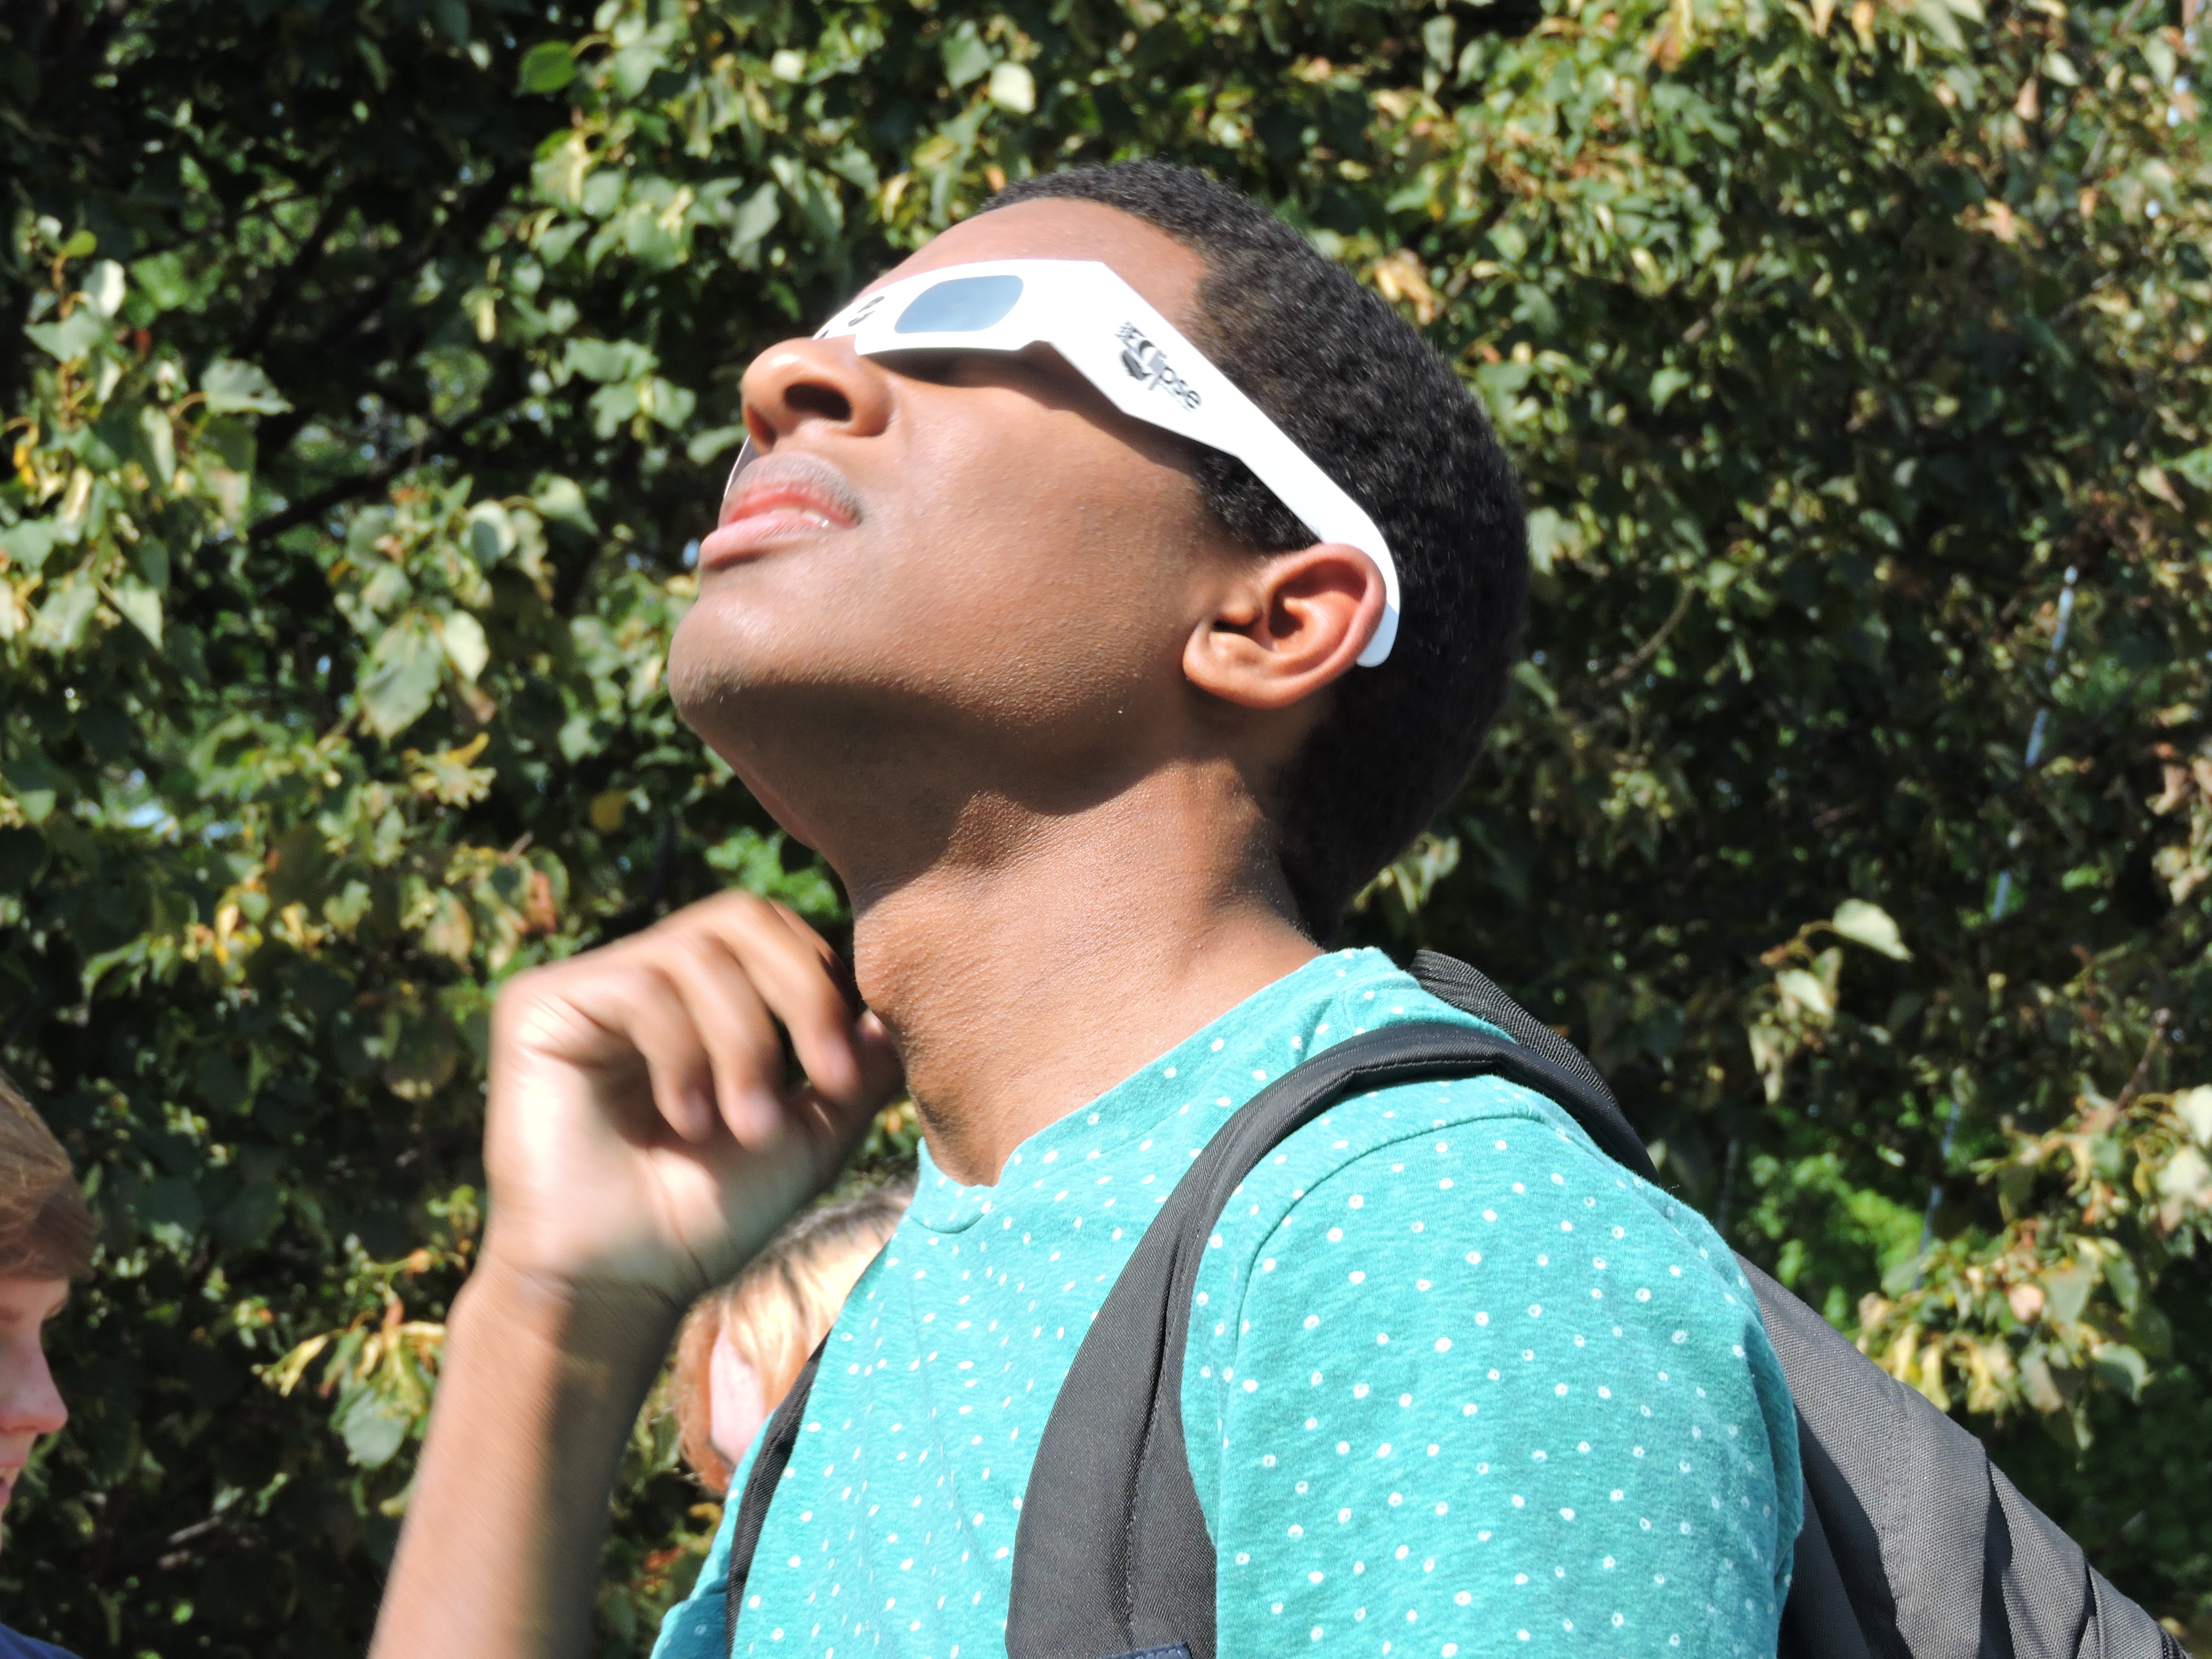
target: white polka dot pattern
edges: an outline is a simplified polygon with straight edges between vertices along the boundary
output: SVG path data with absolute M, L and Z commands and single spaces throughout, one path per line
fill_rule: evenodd
M 1202 1505 L 1221 1551 L 1217 1636 L 1223 1653 L 1281 1653 L 1296 1639 L 1407 1655 L 1538 1645 L 1580 1652 L 1663 1651 L 1677 1636 L 1710 1656 L 1772 1655 L 1799 1516 L 1794 1417 L 1750 1292 L 1731 1256 L 1703 1220 L 1601 1157 L 1547 1101 L 1494 1080 L 1399 1088 L 1345 1103 L 1284 1143 L 1231 1200 L 1199 1283 L 1218 1316 L 1195 1326 L 1182 1389 L 1187 1444 Z
M 1225 1209 L 1200 1269 L 1183 1380 L 1187 1449 L 1220 1554 L 1220 1651 L 1259 1654 L 1309 1648 L 1442 1656 L 1509 1644 L 1659 1651 L 1675 1633 L 1711 1654 L 1771 1653 L 1798 1490 L 1792 1416 L 1748 1292 L 1705 1224 L 1596 1156 L 1551 1103 L 1510 1085 L 1475 1080 L 1395 1088 L 1342 1104 L 1266 1158 Z M 1213 1132 L 1269 1079 L 1344 1036 L 1413 1019 L 1459 1018 L 1372 951 L 1324 957 L 1259 994 L 1111 1091 L 1024 1142 L 993 1188 L 958 1188 L 924 1160 L 916 1203 L 840 1317 L 749 1580 L 738 1651 L 946 1659 L 1002 1655 L 1013 1544 L 1035 1444 L 1080 1340 L 1156 1208 Z M 654 1659 L 720 1659 L 729 1513 L 696 1589 L 664 1623 Z

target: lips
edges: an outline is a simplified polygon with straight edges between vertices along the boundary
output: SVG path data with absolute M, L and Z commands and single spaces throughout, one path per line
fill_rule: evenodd
M 718 528 L 702 540 L 699 557 L 702 572 L 728 567 L 798 539 L 854 527 L 863 516 L 857 492 L 836 468 L 811 456 L 770 455 L 744 467 L 725 501 Z

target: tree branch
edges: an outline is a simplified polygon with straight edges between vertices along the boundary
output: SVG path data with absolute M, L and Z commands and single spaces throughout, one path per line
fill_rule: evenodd
M 526 394 L 519 393 L 494 406 L 481 406 L 464 417 L 441 425 L 404 452 L 380 459 L 361 472 L 337 481 L 301 501 L 294 502 L 259 520 L 247 529 L 245 538 L 251 543 L 264 543 L 299 526 L 318 520 L 331 508 L 373 492 L 396 475 L 433 459 L 466 455 L 474 452 L 460 435 L 513 410 Z
M 2142 1090 L 2152 1060 L 2165 1036 L 2172 1018 L 2171 1009 L 2161 1008 L 2156 1011 L 2152 1030 L 2133 1073 L 2113 1104 L 2114 1115 L 2123 1113 Z
M 285 310 L 297 296 L 301 287 L 321 258 L 328 240 L 352 205 L 356 191 L 349 185 L 337 191 L 325 204 L 314 224 L 281 273 L 250 323 L 233 345 L 234 355 L 249 361 L 260 352 Z
M 1658 629 L 1638 650 L 1595 682 L 1591 689 L 1596 692 L 1606 692 L 1631 679 L 1653 659 L 1689 611 L 1696 591 L 1691 583 L 1685 580 L 1673 610 Z

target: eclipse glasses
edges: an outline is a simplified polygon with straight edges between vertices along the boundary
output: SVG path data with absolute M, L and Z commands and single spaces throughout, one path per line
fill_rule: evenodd
M 1381 622 L 1357 661 L 1366 667 L 1383 663 L 1392 649 L 1400 619 L 1400 581 L 1387 542 L 1368 514 L 1183 335 L 1107 265 L 1097 262 L 1045 259 L 981 262 L 945 268 L 902 280 L 858 297 L 817 331 L 816 338 L 852 337 L 856 352 L 867 357 L 908 351 L 1018 353 L 1034 344 L 1049 345 L 1121 412 L 1234 457 L 1246 465 L 1321 541 L 1349 544 L 1370 557 L 1383 578 L 1386 602 Z M 732 470 L 732 481 L 754 454 L 749 441 Z

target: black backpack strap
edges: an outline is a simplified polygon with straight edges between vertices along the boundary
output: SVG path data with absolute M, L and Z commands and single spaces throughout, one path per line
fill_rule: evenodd
M 1617 1117 L 1620 1110 L 1607 1082 L 1583 1053 L 1505 994 L 1493 981 L 1473 966 L 1441 952 L 1423 949 L 1416 952 L 1408 970 L 1425 990 L 1445 1002 L 1494 1025 L 1550 1062 L 1578 1086 L 1582 1100 Z M 1645 1174 L 1645 1165 L 1627 1164 L 1639 1174 Z M 1625 1163 L 1620 1153 L 1608 1148 L 1609 1155 Z
M 726 1590 L 726 1633 L 732 1652 L 747 1580 L 770 1506 L 793 1450 L 817 1371 L 829 1338 L 825 1335 L 766 1425 L 758 1452 L 742 1493 L 733 1532 Z
M 1532 1048 L 1459 1024 L 1421 1022 L 1354 1036 L 1317 1054 L 1263 1089 L 1216 1133 L 1154 1216 L 1083 1340 L 1041 1437 L 1017 1529 L 1007 1635 L 1009 1659 L 1128 1659 L 1146 1652 L 1213 1659 L 1215 1553 L 1188 1465 L 1179 1395 L 1196 1273 L 1217 1218 L 1248 1173 L 1279 1142 L 1346 1095 L 1425 1079 L 1493 1075 L 1532 1089 L 1563 1106 L 1608 1155 L 1648 1178 L 1655 1175 L 1647 1154 L 1608 1095 L 1594 1098 L 1582 1080 Z

